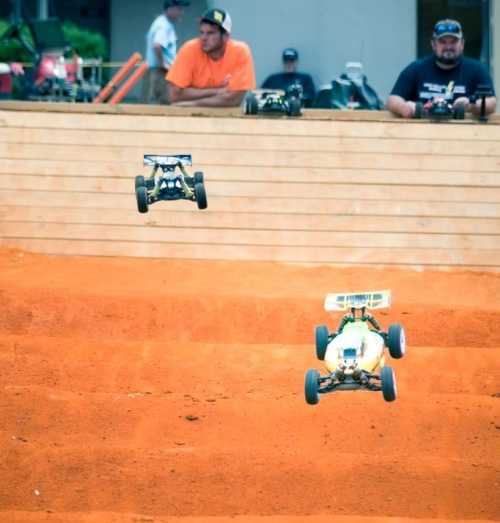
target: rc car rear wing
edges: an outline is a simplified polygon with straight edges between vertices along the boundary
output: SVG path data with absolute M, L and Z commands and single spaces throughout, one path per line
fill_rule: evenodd
M 369 309 L 378 309 L 390 307 L 391 301 L 391 290 L 383 290 L 381 291 L 362 292 L 356 293 L 332 294 L 328 294 L 325 299 L 324 305 L 325 311 L 344 311 L 349 309 L 354 306 L 359 307 L 363 306 Z
M 184 166 L 192 166 L 192 156 L 187 154 L 179 155 L 159 155 L 145 154 L 143 164 L 145 166 L 151 166 L 158 165 L 161 167 L 166 167 L 170 166 L 175 167 L 180 163 Z

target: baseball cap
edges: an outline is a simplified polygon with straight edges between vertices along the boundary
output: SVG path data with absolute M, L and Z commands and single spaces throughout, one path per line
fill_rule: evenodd
M 175 6 L 186 7 L 190 5 L 190 1 L 188 0 L 165 0 L 163 5 L 165 10 L 166 8 Z
M 285 48 L 282 54 L 283 61 L 291 61 L 298 60 L 298 53 L 296 49 L 292 48 Z
M 218 8 L 214 8 L 209 10 L 205 12 L 200 21 L 207 21 L 217 25 L 223 29 L 230 34 L 232 27 L 232 23 L 231 18 L 228 12 L 223 9 Z
M 461 39 L 463 36 L 461 24 L 457 20 L 446 19 L 437 22 L 434 27 L 433 38 L 437 39 L 446 36 L 451 36 Z

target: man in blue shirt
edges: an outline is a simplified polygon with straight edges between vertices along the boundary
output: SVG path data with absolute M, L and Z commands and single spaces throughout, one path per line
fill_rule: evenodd
M 387 102 L 387 109 L 397 115 L 407 118 L 413 117 L 415 113 L 415 103 L 419 101 L 424 103 L 430 101 L 436 97 L 445 96 L 448 86 L 453 86 L 453 106 L 463 105 L 467 111 L 479 116 L 481 100 L 471 103 L 470 99 L 480 85 L 489 86 L 494 94 L 492 80 L 488 72 L 480 62 L 463 56 L 464 46 L 464 39 L 460 23 L 454 20 L 445 19 L 436 23 L 431 43 L 434 55 L 413 62 L 403 70 L 399 76 Z M 496 100 L 495 96 L 486 97 L 486 114 L 494 112 L 496 108 Z
M 296 49 L 292 48 L 286 48 L 283 52 L 282 56 L 283 62 L 283 72 L 279 73 L 273 74 L 266 79 L 262 85 L 263 89 L 277 89 L 286 91 L 292 85 L 297 83 L 301 85 L 303 89 L 303 98 L 305 107 L 310 107 L 315 98 L 315 86 L 311 76 L 309 74 L 297 72 L 298 64 L 298 53 Z
M 143 99 L 144 103 L 168 103 L 168 96 L 167 85 L 165 77 L 175 58 L 177 53 L 177 37 L 174 24 L 183 14 L 183 9 L 191 3 L 187 0 L 165 0 L 164 5 L 164 13 L 156 18 L 153 22 L 146 36 L 146 58 L 149 68 L 143 83 Z

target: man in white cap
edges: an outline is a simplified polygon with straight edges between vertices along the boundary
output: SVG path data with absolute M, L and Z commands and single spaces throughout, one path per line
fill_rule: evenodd
M 415 104 L 419 101 L 425 103 L 445 94 L 449 86 L 453 86 L 453 106 L 463 105 L 466 111 L 479 115 L 481 100 L 471 103 L 470 97 L 474 94 L 480 85 L 487 86 L 493 91 L 493 83 L 489 74 L 480 62 L 463 56 L 465 42 L 463 36 L 461 24 L 455 20 L 446 19 L 436 22 L 431 42 L 433 55 L 412 63 L 402 71 L 387 101 L 387 108 L 395 114 L 409 119 L 415 115 Z M 496 107 L 496 99 L 494 95 L 486 98 L 486 114 L 494 112 Z
M 231 18 L 226 10 L 215 8 L 207 11 L 201 18 L 199 37 L 185 43 L 180 50 L 174 63 L 166 77 L 169 84 L 169 94 L 171 103 L 181 105 L 215 107 L 227 107 L 240 105 L 247 91 L 255 88 L 255 75 L 252 56 L 250 49 L 246 43 L 232 39 L 230 35 L 232 28 Z

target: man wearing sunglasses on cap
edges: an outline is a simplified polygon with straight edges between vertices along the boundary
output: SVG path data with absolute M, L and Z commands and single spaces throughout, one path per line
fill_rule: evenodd
M 460 23 L 454 20 L 445 19 L 436 23 L 431 41 L 433 55 L 413 62 L 403 70 L 399 76 L 387 101 L 387 109 L 397 115 L 407 118 L 413 117 L 415 112 L 415 103 L 419 101 L 424 103 L 432 101 L 436 97 L 441 97 L 446 94 L 448 86 L 453 85 L 453 106 L 463 105 L 467 111 L 479 116 L 481 100 L 471 103 L 470 99 L 480 85 L 490 86 L 493 93 L 493 83 L 489 74 L 480 62 L 463 56 L 464 47 L 465 43 Z M 496 100 L 495 96 L 486 97 L 486 114 L 494 112 L 496 108 Z

